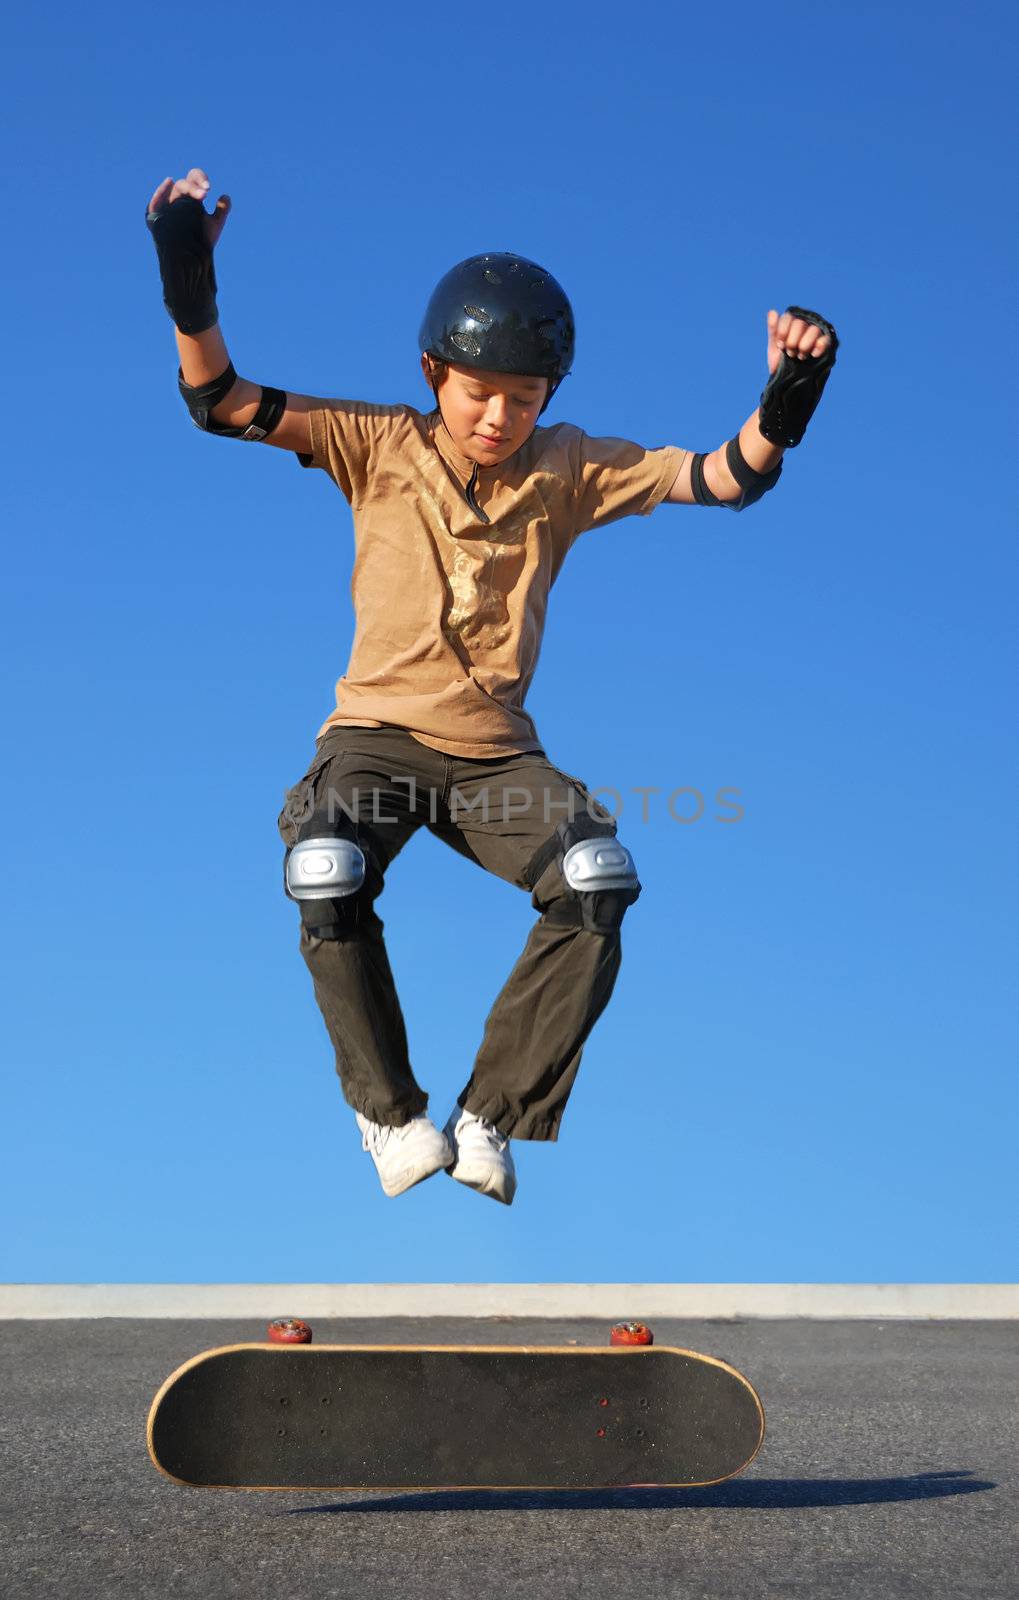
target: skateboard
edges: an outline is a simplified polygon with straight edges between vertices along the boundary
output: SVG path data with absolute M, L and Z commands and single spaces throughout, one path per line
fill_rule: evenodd
M 673 1347 L 293 1345 L 247 1343 L 206 1350 L 176 1369 L 157 1392 L 148 1419 L 148 1449 L 155 1467 L 182 1485 L 255 1489 L 388 1490 L 471 1488 L 584 1489 L 627 1486 L 691 1486 L 717 1483 L 749 1466 L 764 1439 L 764 1412 L 756 1390 L 741 1373 L 721 1359 Z

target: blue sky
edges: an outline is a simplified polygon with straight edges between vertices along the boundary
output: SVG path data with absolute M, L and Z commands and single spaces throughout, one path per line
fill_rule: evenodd
M 304 6 L 288 17 L 258 2 L 241 7 L 24 7 L 6 26 L 5 316 L 5 773 L 3 1279 L 26 1281 L 1000 1281 L 1016 1277 L 1014 260 L 1011 212 L 1015 12 L 1004 5 L 773 5 L 555 4 L 535 9 Z M 278 453 L 200 436 L 176 396 L 174 346 L 142 213 L 155 183 L 195 163 L 235 202 L 217 257 L 222 325 L 239 371 L 282 388 L 427 406 L 415 341 L 426 294 L 449 264 L 481 249 L 515 249 L 548 265 L 568 288 L 578 317 L 577 365 L 547 415 L 598 432 L 710 451 L 741 427 L 766 382 L 766 310 L 798 302 L 831 318 L 843 344 L 820 409 L 775 492 L 744 514 L 673 506 L 584 536 L 553 592 L 530 708 L 554 764 L 624 796 L 619 825 L 646 887 L 626 921 L 621 979 L 590 1041 L 558 1146 L 517 1145 L 521 1189 L 509 1211 L 439 1178 L 393 1202 L 380 1193 L 340 1093 L 280 882 L 279 802 L 305 768 L 352 641 L 350 512 L 333 484 Z M 527 898 L 420 834 L 395 865 L 380 905 L 419 1074 L 444 1119 L 533 917 Z M 705 796 L 698 822 L 674 822 L 665 801 L 680 786 Z M 716 821 L 718 789 L 739 790 L 741 821 Z

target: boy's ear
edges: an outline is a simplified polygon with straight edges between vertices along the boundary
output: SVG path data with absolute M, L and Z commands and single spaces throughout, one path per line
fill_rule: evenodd
M 448 370 L 446 363 L 433 357 L 429 352 L 423 352 L 421 358 L 422 371 L 426 382 L 432 390 L 437 404 L 439 403 L 439 388 Z

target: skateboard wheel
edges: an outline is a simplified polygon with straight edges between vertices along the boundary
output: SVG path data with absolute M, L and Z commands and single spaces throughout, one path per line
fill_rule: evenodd
M 268 1326 L 267 1332 L 269 1341 L 282 1344 L 310 1344 L 312 1340 L 312 1329 L 308 1324 L 300 1319 L 287 1317 L 273 1320 Z
M 610 1337 L 610 1345 L 615 1346 L 649 1346 L 653 1344 L 653 1334 L 650 1328 L 643 1323 L 631 1321 L 617 1324 L 612 1327 Z

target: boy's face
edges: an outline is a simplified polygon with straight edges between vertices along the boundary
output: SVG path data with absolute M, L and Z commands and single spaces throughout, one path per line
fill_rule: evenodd
M 547 378 L 485 371 L 449 364 L 439 388 L 439 405 L 444 423 L 458 449 L 471 460 L 483 467 L 495 466 L 508 459 L 527 439 L 533 431 L 548 388 Z M 428 356 L 422 356 L 422 368 L 427 381 L 431 382 Z

